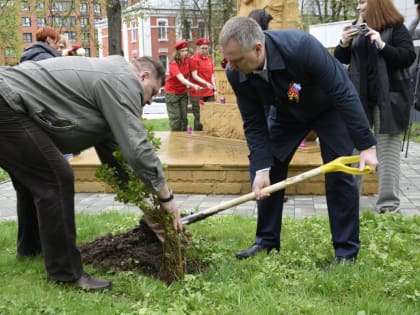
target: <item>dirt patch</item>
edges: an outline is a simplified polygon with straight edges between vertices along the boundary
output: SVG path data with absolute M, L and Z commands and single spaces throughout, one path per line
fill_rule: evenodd
M 84 263 L 92 264 L 96 268 L 100 269 L 107 272 L 132 271 L 144 275 L 154 277 L 168 283 L 172 283 L 175 279 L 161 268 L 163 259 L 163 249 L 162 245 L 155 235 L 142 220 L 139 225 L 128 232 L 114 235 L 110 234 L 105 235 L 87 243 L 80 244 L 79 247 L 82 257 Z M 203 263 L 197 259 L 190 259 L 186 263 L 186 272 L 191 274 L 197 272 L 205 267 Z M 184 254 L 188 249 L 190 242 L 191 234 L 184 233 L 182 245 Z

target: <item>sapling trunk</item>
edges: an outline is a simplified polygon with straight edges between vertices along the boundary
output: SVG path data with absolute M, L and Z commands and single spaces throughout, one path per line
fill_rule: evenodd
M 163 250 L 161 269 L 161 279 L 165 279 L 166 282 L 170 283 L 176 280 L 183 280 L 185 273 L 185 264 L 182 246 L 182 242 L 185 235 L 182 233 L 177 233 L 174 229 L 172 216 L 160 210 L 160 204 L 156 195 L 150 192 L 144 185 L 129 165 L 125 161 L 120 151 L 118 150 L 113 154 L 119 164 L 119 172 L 115 167 L 111 167 L 105 164 L 101 165 L 100 169 L 96 172 L 96 176 L 105 182 L 114 189 L 116 195 L 115 199 L 122 202 L 132 204 L 140 208 L 143 212 L 145 217 L 159 223 L 165 232 L 165 240 L 162 244 Z M 159 139 L 155 138 L 152 131 L 148 130 L 149 138 L 154 145 L 155 149 L 159 148 L 160 143 Z M 121 176 L 121 170 L 129 176 Z

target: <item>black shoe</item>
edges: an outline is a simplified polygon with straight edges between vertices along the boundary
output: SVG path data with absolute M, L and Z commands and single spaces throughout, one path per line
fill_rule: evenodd
M 92 292 L 97 292 L 101 291 L 110 290 L 112 287 L 112 283 L 106 280 L 96 278 L 84 272 L 80 278 L 76 281 L 68 283 L 69 285 L 78 287 L 87 291 Z
M 378 212 L 381 214 L 388 213 L 386 212 L 391 213 L 398 213 L 400 211 L 400 207 L 398 206 L 384 206 L 380 208 Z
M 265 247 L 261 245 L 257 244 L 253 244 L 252 246 L 245 250 L 243 250 L 239 252 L 236 254 L 236 258 L 239 259 L 239 260 L 248 258 L 254 256 L 259 253 L 264 251 L 268 254 L 269 254 L 271 250 L 276 249 L 273 247 Z
M 356 262 L 356 257 L 352 257 L 348 258 L 344 257 L 335 257 L 333 261 L 329 264 L 324 267 L 323 269 L 324 271 L 328 271 L 338 266 L 339 265 L 350 265 Z

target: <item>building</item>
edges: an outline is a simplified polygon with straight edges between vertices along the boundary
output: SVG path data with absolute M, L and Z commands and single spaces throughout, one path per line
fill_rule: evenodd
M 23 45 L 17 45 L 14 47 L 8 47 L 0 57 L 0 64 L 10 64 L 17 63 L 21 54 L 23 49 L 35 41 L 35 32 L 40 28 L 47 25 L 54 27 L 62 34 L 68 38 L 70 44 L 77 44 L 82 46 L 85 50 L 87 56 L 98 56 L 97 33 L 94 25 L 106 16 L 106 11 L 102 6 L 100 0 L 96 1 L 88 0 L 65 0 L 61 1 L 55 0 L 22 0 L 9 3 L 17 3 L 16 10 L 18 30 L 16 43 L 23 43 Z
M 185 39 L 191 42 L 191 47 L 194 47 L 194 43 L 197 38 L 204 37 L 209 37 L 206 30 L 206 25 L 199 11 L 192 1 L 184 1 L 183 6 L 173 1 L 159 0 L 150 0 L 146 9 L 143 4 L 139 3 L 127 7 L 123 12 L 122 35 L 122 47 L 125 59 L 129 60 L 140 56 L 149 55 L 160 59 L 166 68 L 171 54 L 174 51 L 173 47 L 176 41 L 181 39 Z M 100 57 L 108 56 L 108 29 L 107 20 L 105 19 L 95 25 L 98 31 L 99 53 Z

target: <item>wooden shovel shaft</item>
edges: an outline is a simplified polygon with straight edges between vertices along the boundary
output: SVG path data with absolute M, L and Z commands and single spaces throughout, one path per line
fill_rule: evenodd
M 204 219 L 215 214 L 230 208 L 249 201 L 255 200 L 256 196 L 254 192 L 252 192 L 234 199 L 221 203 L 215 206 L 193 214 L 182 218 L 181 220 L 184 225 L 187 225 Z M 284 189 L 288 186 L 292 185 L 305 180 L 312 177 L 322 174 L 323 172 L 321 167 L 316 168 L 292 177 L 286 179 L 282 181 L 272 185 L 266 187 L 262 189 L 263 192 L 270 193 L 276 192 L 280 190 Z

